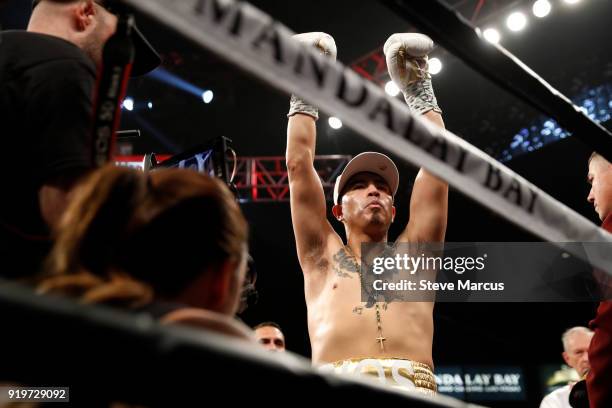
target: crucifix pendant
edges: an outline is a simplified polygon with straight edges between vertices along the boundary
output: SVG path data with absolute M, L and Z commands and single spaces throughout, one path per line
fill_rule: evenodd
M 388 340 L 386 338 L 382 336 L 382 332 L 380 336 L 376 338 L 376 341 L 380 343 L 381 351 L 384 351 L 384 341 Z

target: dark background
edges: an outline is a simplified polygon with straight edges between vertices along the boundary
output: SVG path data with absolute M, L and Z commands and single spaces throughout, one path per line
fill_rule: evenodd
M 133 143 L 133 153 L 176 153 L 216 136 L 229 136 L 240 156 L 284 156 L 288 96 L 272 90 L 140 15 L 139 26 L 164 56 L 164 69 L 201 88 L 215 90 L 214 102 L 206 105 L 194 96 L 147 77 L 132 81 L 128 92 L 137 102 L 134 112 L 124 112 L 123 129 L 141 128 L 144 135 Z M 495 406 L 537 406 L 541 397 L 538 369 L 541 365 L 561 363 L 561 332 L 575 325 L 586 325 L 595 314 L 596 303 L 530 303 L 438 304 L 435 308 L 434 362 L 439 365 L 519 365 L 526 371 L 528 403 L 494 403 Z M 529 14 L 532 1 L 484 1 L 478 10 L 478 1 L 457 0 L 448 2 L 481 27 L 496 25 L 503 34 L 502 44 L 563 93 L 572 98 L 588 89 L 611 82 L 612 64 L 609 23 L 612 19 L 612 2 L 604 0 L 584 0 L 573 8 L 553 0 L 553 11 L 548 17 L 536 20 L 530 13 L 528 28 L 513 35 L 502 26 L 509 11 L 522 8 Z M 296 257 L 288 203 L 245 203 L 243 207 L 251 226 L 251 251 L 258 265 L 260 302 L 242 316 L 247 323 L 254 324 L 264 320 L 274 320 L 284 328 L 289 349 L 306 356 L 310 353 L 302 277 Z M 497 157 L 520 129 L 540 119 L 540 114 L 507 94 L 480 76 L 444 50 L 438 47 L 432 54 L 442 60 L 445 68 L 433 81 L 447 128 L 482 149 Z M 348 65 L 381 46 L 391 33 L 412 30 L 411 25 L 375 1 L 336 0 L 299 2 L 276 0 L 260 0 L 252 2 L 297 32 L 324 31 L 334 36 L 339 49 L 339 60 Z M 508 166 L 565 204 L 597 223 L 595 213 L 587 202 L 586 163 L 591 149 L 571 137 L 508 161 Z M 451 189 L 447 241 L 528 241 L 537 239 Z M 349 128 L 331 132 L 324 114 L 319 123 L 317 154 L 355 154 L 365 150 L 379 150 Z M 407 207 L 411 184 L 417 169 L 399 162 L 401 184 L 397 202 L 398 216 L 389 237 L 395 237 L 408 219 Z M 0 3 L 0 23 L 5 29 L 26 27 L 30 0 L 8 0 Z M 144 108 L 150 100 L 154 109 Z M 28 152 L 13 152 L 26 157 Z

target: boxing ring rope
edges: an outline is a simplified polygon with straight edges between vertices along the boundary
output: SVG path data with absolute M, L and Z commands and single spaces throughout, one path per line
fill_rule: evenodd
M 440 0 L 419 1 L 401 0 L 378 0 L 395 12 L 428 34 L 439 44 L 469 65 L 480 74 L 486 77 L 504 89 L 540 111 L 555 118 L 560 125 L 612 162 L 612 133 L 602 126 L 592 120 L 560 92 L 548 83 L 519 59 L 499 44 L 492 44 L 485 40 L 480 30 L 473 27 L 469 21 Z
M 340 63 L 324 57 L 290 38 L 293 33 L 289 29 L 249 4 L 230 0 L 123 0 L 129 4 L 186 37 L 281 91 L 297 94 L 338 117 L 369 140 L 414 165 L 424 167 L 479 203 L 542 239 L 552 242 L 612 242 L 612 236 L 483 152 L 457 136 L 414 116 L 403 102 L 387 96 L 384 91 Z M 568 251 L 612 275 L 612 264 L 604 253 L 586 255 L 572 248 Z
M 75 406 L 111 406 L 102 402 L 124 402 L 148 406 L 192 406 L 210 403 L 212 398 L 226 397 L 229 402 L 249 405 L 262 400 L 261 378 L 297 397 L 303 403 L 315 406 L 325 403 L 341 405 L 351 402 L 375 401 L 384 406 L 408 406 L 420 408 L 474 408 L 478 406 L 443 396 L 430 397 L 408 394 L 368 380 L 356 378 L 345 379 L 335 375 L 321 373 L 311 367 L 310 361 L 294 354 L 269 353 L 265 349 L 206 330 L 172 326 L 162 326 L 147 315 L 139 315 L 101 306 L 83 305 L 67 298 L 36 295 L 31 289 L 0 279 L 0 308 L 3 312 L 4 333 L 0 338 L 0 345 L 4 351 L 0 368 L 0 384 L 10 381 L 19 383 L 70 386 L 70 402 Z

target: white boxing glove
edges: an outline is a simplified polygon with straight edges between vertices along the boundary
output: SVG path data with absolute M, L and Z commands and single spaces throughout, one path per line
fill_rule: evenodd
M 321 53 L 330 57 L 335 60 L 337 56 L 337 48 L 334 40 L 332 36 L 323 32 L 312 32 L 308 33 L 296 34 L 292 38 L 304 44 L 312 46 L 318 48 Z
M 323 54 L 335 60 L 337 56 L 337 48 L 333 37 L 328 34 L 321 32 L 311 32 L 294 35 L 293 38 L 306 45 L 315 47 Z M 290 103 L 290 109 L 287 116 L 290 117 L 298 113 L 306 114 L 312 117 L 316 120 L 318 119 L 318 108 L 315 107 L 305 102 L 299 97 L 292 95 Z
M 408 105 L 412 111 L 421 114 L 431 110 L 441 113 L 434 94 L 430 75 L 428 71 L 428 54 L 434 49 L 434 43 L 428 36 L 417 33 L 398 33 L 390 36 L 385 43 L 383 49 L 386 59 L 389 74 L 394 82 L 402 92 Z

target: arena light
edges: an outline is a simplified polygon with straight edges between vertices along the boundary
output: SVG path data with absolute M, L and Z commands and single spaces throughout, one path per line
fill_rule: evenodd
M 206 94 L 207 90 L 199 87 L 187 81 L 168 71 L 163 68 L 158 68 L 146 76 L 146 78 L 155 80 L 164 83 L 177 89 L 179 89 L 201 99 L 204 99 L 204 95 Z M 211 91 L 210 95 L 206 98 L 214 96 Z
M 535 17 L 541 18 L 545 17 L 551 12 L 552 6 L 549 0 L 538 0 L 533 4 L 532 11 Z
M 209 90 L 207 90 L 202 93 L 202 98 L 204 103 L 208 104 L 213 101 L 214 95 L 213 91 Z
M 491 42 L 489 43 L 497 44 L 501 40 L 501 36 L 499 31 L 497 29 L 493 28 L 488 28 L 483 31 L 483 35 L 486 41 Z
M 439 73 L 442 69 L 442 63 L 440 59 L 434 57 L 434 58 L 429 59 L 428 66 L 429 64 L 429 72 L 431 75 L 435 75 Z
M 343 124 L 341 120 L 338 118 L 333 116 L 329 118 L 328 123 L 331 128 L 335 130 L 342 128 Z
M 507 17 L 506 23 L 508 28 L 512 31 L 517 32 L 522 30 L 526 27 L 527 23 L 527 19 L 525 15 L 521 12 L 514 12 Z
M 133 111 L 134 109 L 134 101 L 133 99 L 128 97 L 129 98 L 125 98 L 122 104 L 122 107 L 128 111 Z
M 564 2 L 571 5 L 579 3 L 582 0 L 564 0 Z
M 148 102 L 147 106 L 149 109 L 153 109 L 153 104 L 152 102 Z
M 530 147 L 536 150 L 545 145 L 552 143 L 570 136 L 570 133 L 563 128 L 553 119 L 541 119 L 530 124 L 515 135 L 512 143 L 502 153 L 499 160 L 507 161 L 528 152 Z M 612 119 L 612 84 L 595 87 L 580 93 L 577 97 L 572 99 L 574 103 L 583 113 L 596 122 L 603 123 Z
M 393 97 L 397 96 L 400 92 L 400 90 L 395 83 L 391 80 L 392 81 L 388 81 L 385 86 L 385 92 L 389 95 Z

